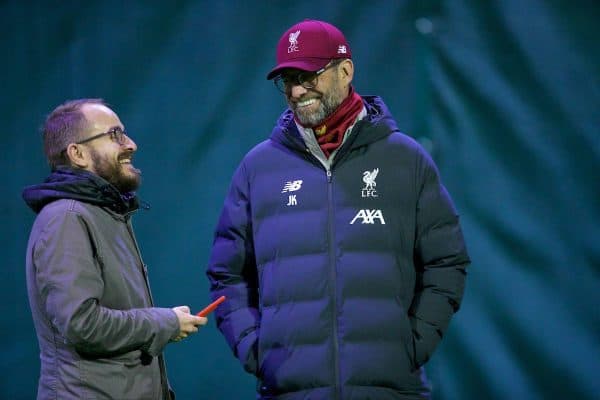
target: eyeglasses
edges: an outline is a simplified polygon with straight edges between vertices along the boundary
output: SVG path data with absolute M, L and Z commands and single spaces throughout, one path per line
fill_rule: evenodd
M 279 91 L 285 94 L 290 90 L 292 86 L 299 85 L 306 89 L 312 89 L 318 85 L 318 77 L 327 70 L 340 64 L 343 60 L 332 60 L 329 64 L 315 72 L 311 71 L 301 71 L 297 73 L 291 73 L 287 72 L 276 76 L 273 80 L 274 84 Z
M 111 140 L 112 140 L 120 145 L 124 145 L 126 142 L 127 133 L 119 127 L 114 127 L 106 132 L 100 133 L 80 141 L 74 142 L 77 144 L 83 144 L 101 137 L 106 135 L 110 135 Z

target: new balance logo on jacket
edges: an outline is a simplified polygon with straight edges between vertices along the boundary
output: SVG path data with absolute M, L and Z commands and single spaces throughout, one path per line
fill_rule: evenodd
M 301 188 L 303 181 L 304 180 L 296 180 L 292 181 L 288 181 L 285 183 L 281 193 L 297 191 Z
M 303 182 L 303 180 L 292 180 L 294 181 L 289 181 L 285 182 L 285 183 L 281 192 L 281 193 L 294 192 L 300 190 Z M 288 201 L 286 205 L 287 206 L 294 206 L 298 205 L 298 201 L 296 195 L 297 194 L 292 194 L 288 195 Z

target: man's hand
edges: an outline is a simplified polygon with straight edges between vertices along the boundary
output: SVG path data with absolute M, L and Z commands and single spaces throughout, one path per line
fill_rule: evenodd
M 174 341 L 179 341 L 189 335 L 194 333 L 198 331 L 198 326 L 207 324 L 207 318 L 203 317 L 199 317 L 191 314 L 189 306 L 179 306 L 171 309 L 176 313 L 179 323 L 180 327 L 180 331 L 177 337 L 171 340 Z

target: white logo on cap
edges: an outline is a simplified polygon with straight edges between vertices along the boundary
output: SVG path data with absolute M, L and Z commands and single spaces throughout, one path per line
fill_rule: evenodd
M 299 29 L 298 31 L 290 33 L 289 35 L 289 39 L 288 39 L 290 44 L 288 48 L 288 53 L 299 51 L 298 46 L 298 37 L 301 33 Z
M 338 48 L 337 53 L 340 54 L 345 54 L 347 53 L 347 49 L 345 45 L 339 45 Z

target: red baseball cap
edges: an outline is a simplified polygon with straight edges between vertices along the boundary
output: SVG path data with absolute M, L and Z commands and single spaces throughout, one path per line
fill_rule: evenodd
M 277 65 L 267 74 L 267 79 L 271 79 L 278 75 L 281 70 L 285 68 L 294 68 L 309 71 L 316 71 L 326 66 L 331 59 L 347 58 L 351 58 L 351 50 L 344 36 L 340 30 L 331 24 L 321 21 L 308 19 L 294 25 L 285 32 L 280 39 L 277 46 L 276 57 Z

